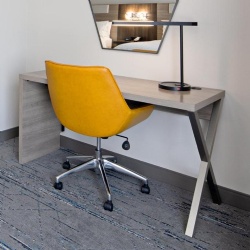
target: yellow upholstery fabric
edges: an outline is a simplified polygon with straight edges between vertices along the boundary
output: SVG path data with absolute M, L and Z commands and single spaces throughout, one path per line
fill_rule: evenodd
M 62 125 L 75 132 L 85 135 L 95 137 L 107 137 L 115 135 L 139 123 L 147 118 L 151 113 L 153 109 L 152 105 L 145 104 L 137 108 L 130 109 L 123 97 L 112 74 L 108 68 L 100 66 L 79 66 L 60 64 L 46 60 L 46 71 L 48 82 L 48 86 L 52 104 L 56 115 Z

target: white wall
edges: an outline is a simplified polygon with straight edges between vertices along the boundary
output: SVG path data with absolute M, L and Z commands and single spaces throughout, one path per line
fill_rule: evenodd
M 1 51 L 0 56 L 0 101 L 1 105 L 0 112 L 0 131 L 1 131 L 16 127 L 18 123 L 18 111 L 19 89 L 18 84 L 19 78 L 18 76 L 20 72 L 24 72 L 26 68 L 26 64 L 25 57 L 26 59 L 27 31 L 26 1 L 10 0 L 0 0 L 0 29 L 1 33 L 0 46 Z
M 250 174 L 249 162 L 250 134 L 250 114 L 249 110 L 250 102 L 248 97 L 250 73 L 248 67 L 250 58 L 249 51 L 250 30 L 248 26 L 250 18 L 247 12 L 250 8 L 250 1 L 244 0 L 237 1 L 233 0 L 180 0 L 174 17 L 175 21 L 195 21 L 199 22 L 199 27 L 188 27 L 184 28 L 185 50 L 185 81 L 193 85 L 225 89 L 226 95 L 214 147 L 212 162 L 218 185 L 245 193 L 250 195 L 250 186 L 249 182 Z M 27 71 L 39 70 L 44 69 L 44 60 L 48 59 L 68 63 L 93 65 L 104 65 L 110 68 L 114 74 L 162 81 L 179 79 L 179 58 L 178 54 L 179 32 L 175 27 L 170 28 L 159 54 L 155 55 L 102 50 L 98 40 L 88 2 L 84 0 L 28 0 L 28 31 Z M 103 142 L 105 148 L 179 172 L 197 177 L 199 165 L 199 157 L 192 134 L 190 125 L 187 117 L 156 110 L 148 120 L 124 133 L 129 136 L 131 143 L 131 150 L 123 151 L 120 146 L 121 140 L 115 137 Z M 95 144 L 94 140 L 76 135 L 68 130 L 65 135 Z

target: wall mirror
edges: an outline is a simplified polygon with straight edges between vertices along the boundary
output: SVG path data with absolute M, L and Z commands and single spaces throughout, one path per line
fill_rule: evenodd
M 159 52 L 162 42 L 166 34 L 168 27 L 159 25 L 159 26 L 150 25 L 151 22 L 171 21 L 179 0 L 89 0 L 90 5 L 92 12 L 101 46 L 103 49 L 116 50 L 135 52 L 153 53 L 156 54 Z M 136 22 L 136 25 L 127 25 L 123 22 Z M 148 23 L 148 25 L 140 25 L 139 22 Z M 118 25 L 120 21 L 122 24 Z

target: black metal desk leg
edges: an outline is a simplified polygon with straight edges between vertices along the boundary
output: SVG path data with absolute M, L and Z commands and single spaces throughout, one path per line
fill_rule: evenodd
M 221 111 L 222 105 L 222 99 L 219 100 L 215 102 L 214 101 L 212 113 L 210 119 L 209 125 L 206 138 L 206 144 L 209 156 L 211 160 L 211 158 L 214 142 L 215 137 L 217 129 L 218 122 Z M 211 161 L 210 161 L 209 172 L 208 170 L 207 180 L 212 197 L 214 203 L 221 204 L 221 198 L 216 184 L 214 175 L 211 163 Z
M 210 161 L 210 166 L 207 167 L 209 167 L 207 177 L 207 181 L 211 195 L 213 202 L 219 205 L 221 204 L 221 199 L 217 185 L 215 182 L 215 178 L 213 172 L 211 164 L 211 163 Z

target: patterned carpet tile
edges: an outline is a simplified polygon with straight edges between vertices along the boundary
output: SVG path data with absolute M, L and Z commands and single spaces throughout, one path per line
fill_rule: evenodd
M 12 139 L 0 144 L 0 249 L 29 249 L 36 250 L 45 249 L 114 250 L 138 250 L 171 249 L 175 250 L 190 249 L 228 249 L 249 249 L 250 243 L 250 213 L 224 204 L 218 206 L 209 199 L 203 197 L 193 239 L 184 234 L 192 198 L 192 193 L 180 189 L 154 180 L 150 180 L 151 194 L 147 195 L 140 192 L 140 181 L 112 171 L 106 171 L 110 183 L 114 206 L 114 212 L 105 211 L 102 206 L 106 199 L 104 187 L 100 175 L 94 171 L 88 171 L 72 174 L 63 180 L 64 190 L 54 190 L 53 185 L 56 175 L 64 172 L 61 165 L 67 155 L 72 154 L 69 150 L 61 149 L 41 158 L 23 165 L 19 164 L 17 158 L 17 139 Z

